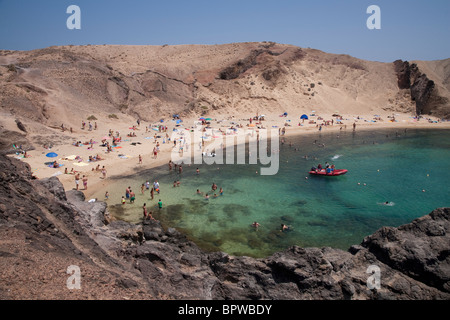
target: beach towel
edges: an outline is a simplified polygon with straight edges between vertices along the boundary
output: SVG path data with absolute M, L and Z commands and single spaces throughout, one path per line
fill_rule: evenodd
M 79 166 L 88 166 L 89 164 L 88 163 L 80 162 L 79 163 L 75 163 L 72 165 Z
M 51 164 L 49 165 L 48 166 L 48 167 L 53 168 L 55 167 L 53 166 L 55 165 Z M 65 166 L 62 164 L 58 164 L 58 168 L 59 167 Z
M 62 175 L 62 172 L 60 171 L 58 171 L 52 175 L 52 177 Z

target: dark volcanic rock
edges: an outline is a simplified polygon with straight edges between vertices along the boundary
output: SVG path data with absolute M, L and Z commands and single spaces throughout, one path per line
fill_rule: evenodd
M 435 210 L 428 215 L 415 220 L 411 223 L 397 228 L 383 228 L 379 230 L 372 235 L 365 238 L 362 245 L 367 248 L 382 262 L 399 271 L 438 289 L 450 293 L 450 225 L 449 221 L 450 215 L 450 211 L 447 207 Z
M 448 99 L 439 95 L 438 91 L 433 80 L 429 79 L 426 74 L 422 73 L 415 63 L 411 64 L 407 61 L 397 60 L 393 62 L 398 81 L 398 87 L 401 89 L 410 89 L 411 98 L 416 104 L 416 115 L 431 114 L 445 118 L 450 117 L 448 113 Z
M 400 60 L 395 60 L 394 63 L 395 72 L 396 72 L 398 80 L 398 87 L 401 89 L 410 89 L 411 85 L 410 80 L 410 69 L 409 62 Z

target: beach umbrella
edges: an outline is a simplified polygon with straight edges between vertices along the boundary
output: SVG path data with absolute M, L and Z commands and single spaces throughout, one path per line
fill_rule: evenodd
M 285 111 L 283 115 L 287 116 L 289 114 L 286 112 Z
M 204 119 L 207 121 L 211 121 L 213 119 L 209 118 Z
M 308 116 L 305 114 L 304 114 L 299 118 L 302 119 L 308 119 Z
M 59 155 L 53 152 L 49 152 L 51 153 L 47 153 L 46 156 L 49 157 L 54 158 L 52 157 L 56 157 Z
M 181 120 L 177 120 L 176 123 L 177 124 L 181 123 L 183 121 Z
M 179 116 L 178 114 L 174 114 L 173 117 L 174 118 L 180 117 Z

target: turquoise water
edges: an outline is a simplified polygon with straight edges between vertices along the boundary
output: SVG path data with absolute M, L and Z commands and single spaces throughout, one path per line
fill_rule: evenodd
M 145 202 L 155 218 L 160 219 L 164 226 L 177 228 L 206 250 L 220 250 L 230 254 L 263 257 L 293 245 L 305 247 L 319 247 L 328 246 L 347 250 L 351 245 L 361 243 L 362 239 L 383 226 L 399 226 L 426 214 L 439 207 L 450 206 L 449 188 L 450 174 L 450 130 L 398 130 L 344 132 L 292 137 L 285 137 L 285 143 L 280 145 L 280 167 L 278 173 L 272 176 L 259 176 L 260 165 L 184 165 L 182 174 L 167 170 L 167 166 L 116 180 L 114 186 L 110 186 L 109 208 L 111 213 L 118 218 L 137 223 L 142 220 L 142 204 Z M 308 171 L 312 166 L 326 162 L 350 170 L 346 175 L 335 177 L 309 176 Z M 140 193 L 140 187 L 147 179 L 151 183 L 157 179 L 161 186 L 161 194 L 155 194 L 155 199 L 150 201 L 149 192 Z M 132 186 L 137 196 L 134 204 L 119 205 L 126 186 Z M 207 200 L 196 192 L 197 188 L 212 195 L 211 186 L 213 182 L 224 190 L 223 195 Z M 280 232 L 281 223 L 290 226 L 291 230 Z M 155 208 L 159 198 L 163 203 L 163 210 Z M 255 220 L 261 225 L 257 230 L 250 226 Z M 180 180 L 180 187 L 173 187 L 173 180 Z M 98 198 L 102 199 L 105 189 L 98 192 Z M 201 174 L 196 175 L 197 166 Z

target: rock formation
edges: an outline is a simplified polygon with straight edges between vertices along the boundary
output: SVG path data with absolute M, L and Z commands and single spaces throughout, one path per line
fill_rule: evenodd
M 243 299 L 317 299 L 322 300 L 365 299 L 450 299 L 450 208 L 441 208 L 398 228 L 386 227 L 365 238 L 360 245 L 354 245 L 347 251 L 330 248 L 302 248 L 295 246 L 262 259 L 231 255 L 221 252 L 204 252 L 173 227 L 165 230 L 157 220 L 151 220 L 135 225 L 109 219 L 106 204 L 101 202 L 86 202 L 82 193 L 74 190 L 66 192 L 57 178 L 34 180 L 27 164 L 0 154 L 0 279 L 0 296 L 4 299 L 196 299 L 204 300 Z M 69 290 L 66 286 L 67 275 L 66 270 L 69 265 L 77 265 L 81 268 L 82 281 L 80 290 Z M 370 266 L 378 270 L 379 287 L 373 286 Z
M 429 79 L 426 74 L 421 71 L 416 63 L 411 64 L 407 61 L 396 60 L 394 63 L 394 67 L 397 74 L 399 89 L 410 89 L 411 99 L 416 103 L 416 113 L 419 115 L 423 115 L 430 114 L 449 119 L 449 99 L 441 95 L 434 81 Z

